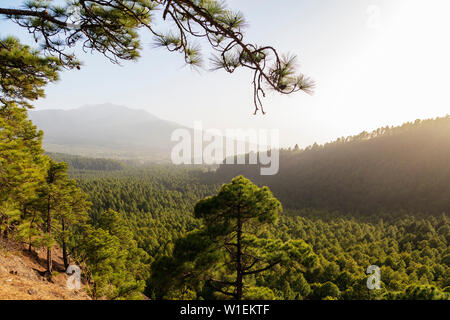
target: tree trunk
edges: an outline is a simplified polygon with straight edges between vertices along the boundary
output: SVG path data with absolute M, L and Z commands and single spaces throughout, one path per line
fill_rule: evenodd
M 93 296 L 94 300 L 97 300 L 97 284 L 94 280 L 93 289 Z
M 66 271 L 69 266 L 69 260 L 67 252 L 67 248 L 65 236 L 65 222 L 63 218 L 61 222 L 62 226 L 62 234 L 63 232 L 62 242 L 63 260 Z
M 29 246 L 28 250 L 31 254 L 32 250 L 32 228 L 34 224 L 35 217 L 34 216 L 30 224 L 29 237 Z
M 242 223 L 241 219 L 240 208 L 238 208 L 237 223 L 237 246 L 236 267 L 237 274 L 236 281 L 236 300 L 242 300 L 243 292 L 243 279 L 242 258 Z
M 47 213 L 47 231 L 48 239 L 50 242 L 51 234 L 51 226 L 52 222 L 51 211 L 51 195 L 48 196 Z M 47 271 L 50 276 L 52 273 L 52 250 L 51 245 L 48 245 L 47 250 Z

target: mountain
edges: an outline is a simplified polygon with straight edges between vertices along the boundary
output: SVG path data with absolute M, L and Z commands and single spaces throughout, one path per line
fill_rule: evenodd
M 389 212 L 403 210 L 414 212 L 441 214 L 450 210 L 450 115 L 442 118 L 425 120 L 407 123 L 399 127 L 385 127 L 370 133 L 365 132 L 353 137 L 341 138 L 334 142 L 320 146 L 316 144 L 303 150 L 281 150 L 280 155 L 280 169 L 278 174 L 273 176 L 261 176 L 259 166 L 248 166 L 222 165 L 214 175 L 218 182 L 228 181 L 233 177 L 242 174 L 260 185 L 267 185 L 287 208 L 316 208 L 332 211 L 368 213 L 385 211 Z
M 46 277 L 45 272 L 46 268 L 45 265 L 46 249 L 36 249 L 32 252 L 26 250 L 24 244 L 20 244 L 9 240 L 0 239 L 0 300 L 91 300 L 87 293 L 83 284 L 81 290 L 70 290 L 67 286 L 67 282 L 69 277 L 65 272 L 62 257 L 61 250 L 55 246 L 53 250 L 53 264 L 55 268 L 55 273 L 51 280 Z
M 89 105 L 73 110 L 53 110 L 31 111 L 30 118 L 39 129 L 44 131 L 44 149 L 49 152 L 66 153 L 84 156 L 123 159 L 164 160 L 170 159 L 170 152 L 174 144 L 171 140 L 171 135 L 174 130 L 184 127 L 178 124 L 160 119 L 143 110 L 135 110 L 122 106 L 109 104 Z

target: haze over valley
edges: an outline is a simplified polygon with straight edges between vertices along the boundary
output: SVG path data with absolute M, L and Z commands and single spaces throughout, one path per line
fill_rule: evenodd
M 175 123 L 160 119 L 143 110 L 135 110 L 122 106 L 110 104 L 88 105 L 73 110 L 52 110 L 30 111 L 30 118 L 44 134 L 43 144 L 46 151 L 101 158 L 127 159 L 159 161 L 169 161 L 171 150 L 174 144 L 171 140 L 171 135 L 174 130 L 184 127 Z

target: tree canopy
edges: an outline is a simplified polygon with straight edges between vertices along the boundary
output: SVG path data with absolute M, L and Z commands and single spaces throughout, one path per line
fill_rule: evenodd
M 414 121 L 395 127 L 385 127 L 351 137 L 342 137 L 333 142 L 322 145 L 315 144 L 304 149 L 297 148 L 280 150 L 280 170 L 276 176 L 260 176 L 261 165 L 230 165 L 224 164 L 214 173 L 210 173 L 214 181 L 223 182 L 241 174 L 260 185 L 267 185 L 280 200 L 285 208 L 317 208 L 365 214 L 384 211 L 389 212 L 403 209 L 409 212 L 437 214 L 448 211 L 450 204 L 450 115 L 440 118 Z
M 259 188 L 246 178 L 240 176 L 233 179 L 230 184 L 224 184 L 216 196 L 205 198 L 197 203 L 194 210 L 195 217 L 201 219 L 203 223 L 203 227 L 178 240 L 175 245 L 172 257 L 163 257 L 153 265 L 154 274 L 152 283 L 161 296 L 173 294 L 170 290 L 178 286 L 192 292 L 196 288 L 202 288 L 204 298 L 211 298 L 207 292 L 217 293 L 216 297 L 232 298 L 238 300 L 245 298 L 250 299 L 258 297 L 268 298 L 273 294 L 269 288 L 260 286 L 248 279 L 272 269 L 281 264 L 297 264 L 305 269 L 298 268 L 299 272 L 313 266 L 316 261 L 316 257 L 309 246 L 301 240 L 284 242 L 277 239 L 271 239 L 260 237 L 266 226 L 275 224 L 282 206 L 267 187 Z

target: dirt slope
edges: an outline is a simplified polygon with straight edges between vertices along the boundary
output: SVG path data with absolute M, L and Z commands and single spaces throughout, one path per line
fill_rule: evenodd
M 88 300 L 89 298 L 84 289 L 76 290 L 70 290 L 66 284 L 68 277 L 64 272 L 62 261 L 57 249 L 55 249 L 53 255 L 56 257 L 54 261 L 55 275 L 50 282 L 45 276 L 45 252 L 29 253 L 23 246 L 2 240 L 0 240 L 0 300 Z

